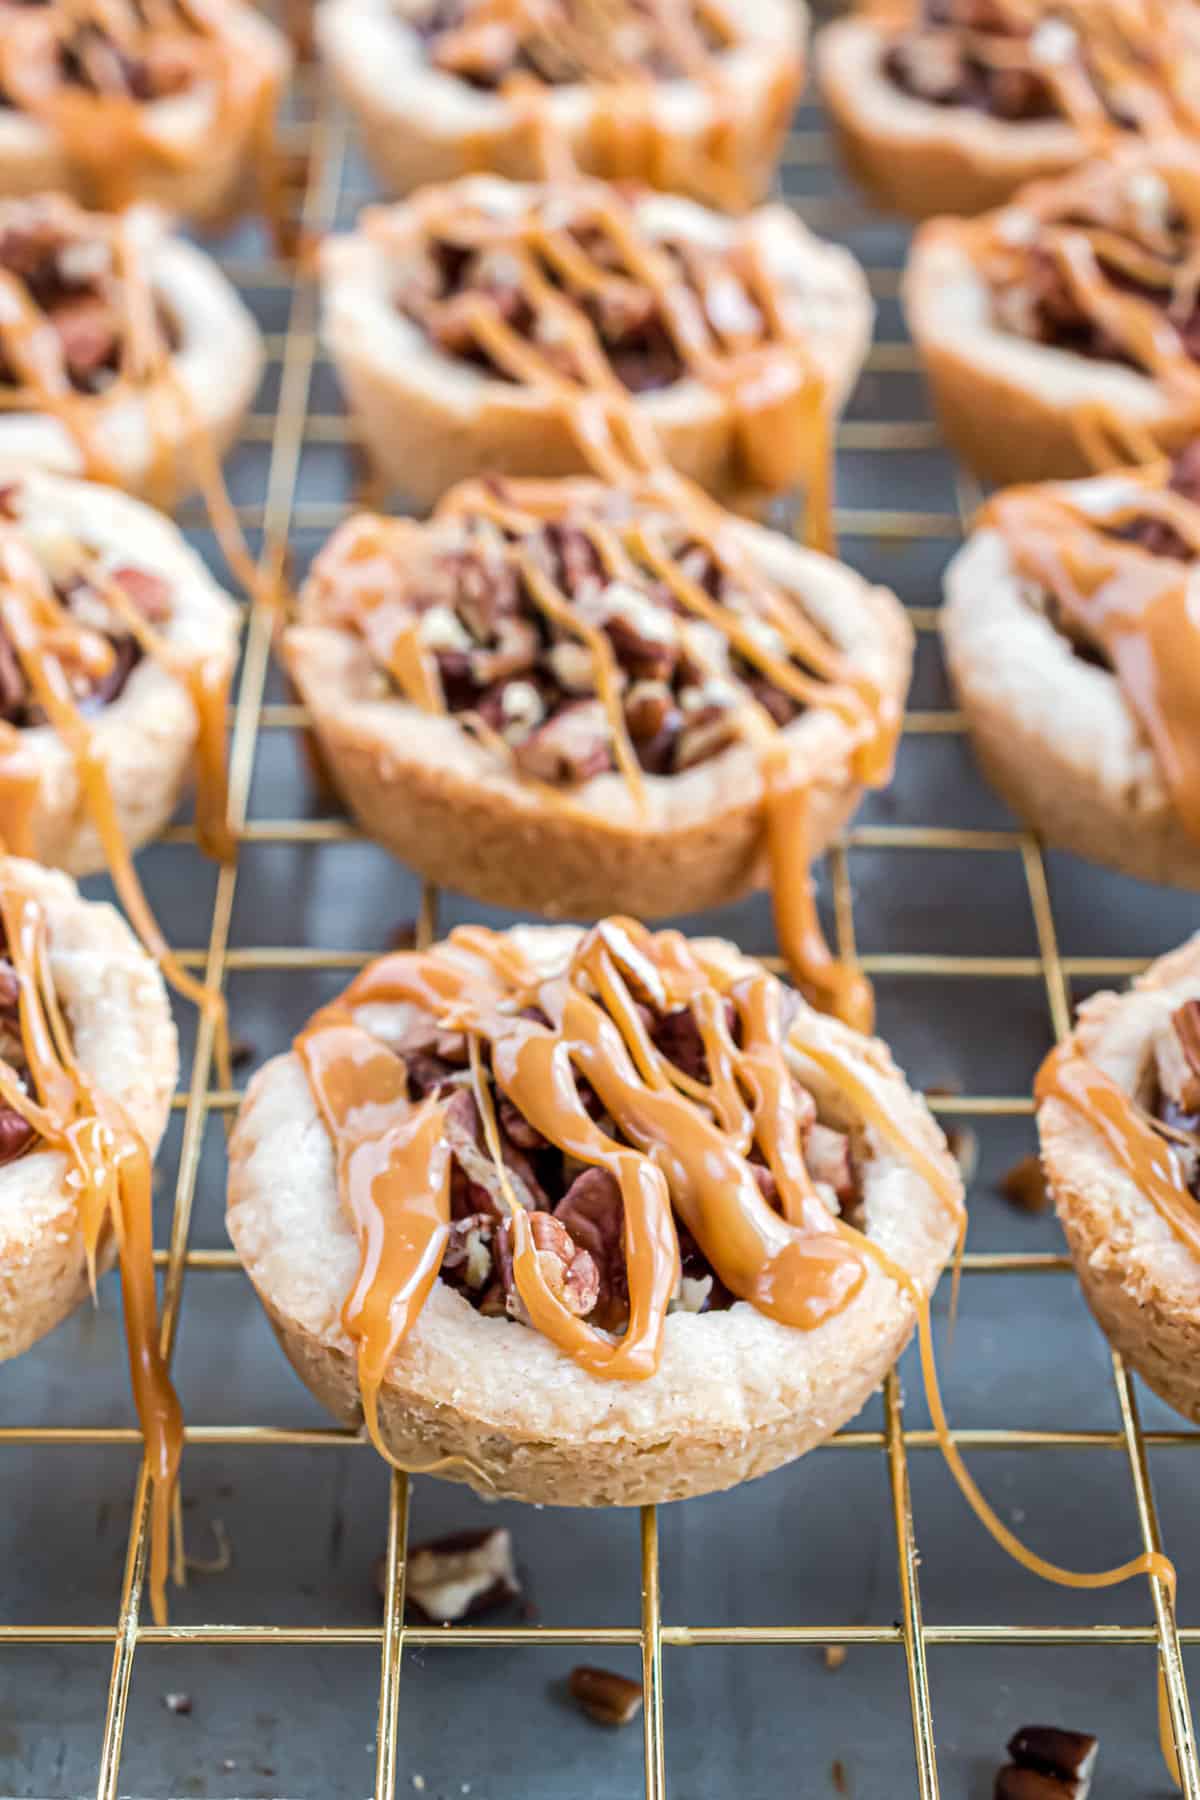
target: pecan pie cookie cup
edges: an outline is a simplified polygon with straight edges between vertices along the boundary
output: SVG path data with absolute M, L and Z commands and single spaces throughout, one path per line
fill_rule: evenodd
M 501 17 L 479 0 L 325 0 L 316 13 L 316 35 L 336 88 L 359 122 L 367 152 L 384 185 L 397 194 L 485 169 L 523 181 L 545 174 L 547 163 L 573 159 L 586 174 L 648 183 L 720 206 L 744 207 L 762 196 L 769 185 L 803 75 L 807 12 L 801 0 L 751 0 L 735 8 L 702 0 L 590 9 L 563 3 L 514 5 Z
M 160 973 L 114 907 L 83 900 L 69 877 L 10 856 L 0 858 L 0 890 L 7 908 L 15 892 L 33 902 L 44 918 L 50 975 L 77 1063 L 85 1078 L 118 1104 L 152 1153 L 165 1129 L 177 1071 L 176 1034 Z M 7 1102 L 0 1102 L 0 1358 L 15 1356 L 52 1329 L 88 1296 L 88 1280 L 79 1179 L 67 1150 L 50 1145 Z M 22 1082 L 29 1083 L 17 1008 L 19 984 L 7 942 L 0 949 L 0 1057 Z M 97 1261 L 105 1268 L 114 1260 L 115 1244 L 110 1235 L 101 1241 Z
M 262 181 L 277 100 L 291 64 L 285 39 L 256 8 L 236 0 L 166 0 L 149 11 L 132 0 L 0 0 L 0 193 L 29 196 L 50 190 L 67 191 L 86 205 L 117 209 L 134 200 L 152 201 L 179 216 L 215 223 L 236 209 L 253 181 Z
M 1148 880 L 1200 888 L 1200 729 L 1196 709 L 1200 664 L 1195 562 L 1200 550 L 1200 445 L 1171 461 L 1068 483 L 1005 491 L 995 498 L 946 572 L 941 628 L 948 668 L 983 770 L 1006 800 L 1048 843 Z
M 1029 182 L 1069 170 L 1128 129 L 1174 117 L 1181 126 L 1193 123 L 1188 86 L 1200 64 L 1200 36 L 1188 5 L 1158 5 L 1143 14 L 1099 0 L 1076 0 L 1039 12 L 1013 0 L 902 0 L 831 23 L 816 37 L 815 57 L 820 87 L 848 168 L 878 204 L 914 218 L 975 213 L 1001 205 Z
M 647 435 L 674 467 L 721 497 L 779 492 L 797 484 L 826 457 L 828 424 L 856 380 L 870 340 L 873 311 L 865 276 L 848 252 L 815 239 L 789 209 L 771 205 L 734 221 L 673 195 L 622 195 L 604 184 L 579 179 L 530 187 L 480 176 L 422 192 L 402 206 L 366 210 L 353 234 L 326 243 L 323 260 L 323 332 L 363 443 L 381 474 L 418 505 L 431 505 L 456 481 L 481 472 L 539 476 L 607 471 L 634 439 L 645 467 Z
M 909 679 L 913 635 L 897 599 L 838 562 L 693 499 L 630 493 L 585 480 L 470 484 L 451 493 L 428 524 L 361 516 L 343 526 L 316 560 L 282 656 L 311 715 L 324 760 L 348 806 L 368 832 L 433 881 L 505 906 L 587 918 L 617 909 L 652 918 L 727 903 L 766 876 L 770 756 L 786 757 L 791 782 L 808 793 L 807 857 L 819 854 L 862 796 L 863 693 L 888 732 L 898 721 Z
M 954 1243 L 961 1216 L 961 1180 L 938 1129 L 880 1044 L 811 1011 L 728 943 L 663 936 L 615 919 L 586 935 L 571 927 L 518 927 L 504 934 L 462 929 L 431 952 L 382 959 L 253 1079 L 231 1140 L 228 1230 L 296 1371 L 340 1420 L 366 1423 L 391 1459 L 465 1479 L 484 1493 L 558 1505 L 643 1504 L 713 1491 L 766 1472 L 825 1439 L 863 1404 L 901 1351 Z M 376 1234 L 367 1164 L 406 1196 L 405 1216 Z
M 224 697 L 236 652 L 238 611 L 173 525 L 152 509 L 111 489 L 0 463 L 0 838 L 41 861 L 83 875 L 106 867 L 106 851 L 86 789 L 77 748 L 47 718 L 40 699 L 38 642 L 51 644 L 60 679 L 89 733 L 91 753 L 105 772 L 119 829 L 132 849 L 163 831 L 197 768 L 214 776 L 214 793 L 223 796 Z
M 110 216 L 90 214 L 59 194 L 0 203 L 0 457 L 113 483 L 169 508 L 205 481 L 211 465 L 234 442 L 259 381 L 263 348 L 255 322 L 215 263 L 200 250 L 167 232 L 161 216 L 145 207 Z
M 1026 190 L 1009 206 L 975 220 L 936 219 L 918 229 L 902 288 L 909 326 L 925 367 L 939 421 L 952 447 L 975 472 L 998 483 L 1082 475 L 1112 460 L 1112 444 L 1147 442 L 1179 449 L 1200 431 L 1200 321 L 1191 272 L 1200 230 L 1200 149 L 1181 137 L 1138 145 Z
M 1095 1317 L 1114 1347 L 1163 1399 L 1193 1420 L 1200 1415 L 1200 936 L 1160 959 L 1124 993 L 1100 993 L 1083 1004 L 1073 1036 L 1040 1077 L 1038 1123 L 1044 1166 L 1084 1294 Z

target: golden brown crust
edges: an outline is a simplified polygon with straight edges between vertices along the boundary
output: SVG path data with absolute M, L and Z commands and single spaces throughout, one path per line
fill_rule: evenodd
M 1163 1399 L 1191 1419 L 1200 1421 L 1200 1262 L 1178 1241 L 1145 1196 L 1118 1167 L 1103 1142 L 1079 1115 L 1059 1100 L 1042 1104 L 1037 1115 L 1044 1165 L 1085 1298 L 1112 1345 Z M 1152 1037 L 1181 1002 L 1200 995 L 1200 935 L 1153 964 L 1126 994 L 1098 994 L 1081 1008 L 1075 1036 L 1084 1052 L 1128 1091 L 1137 1091 L 1150 1058 Z
M 880 206 L 919 220 L 942 214 L 972 215 L 1002 204 L 1028 181 L 1066 171 L 1084 157 L 1086 147 L 1075 129 L 1064 121 L 1010 123 L 971 108 L 935 106 L 903 92 L 882 73 L 882 58 L 893 33 L 871 18 L 846 18 L 823 28 L 813 45 L 819 84 L 833 124 L 839 150 L 854 176 Z
M 709 170 L 705 138 L 718 126 L 747 203 L 761 198 L 768 189 L 795 98 L 803 84 L 808 12 L 802 0 L 753 0 L 740 8 L 738 22 L 747 40 L 735 57 L 727 59 L 729 104 L 723 106 L 695 82 L 654 83 L 638 93 L 651 129 L 598 134 L 596 126 L 612 103 L 603 89 L 579 85 L 547 90 L 546 111 L 583 173 L 644 182 L 718 205 L 723 199 Z M 357 120 L 366 152 L 386 191 L 398 195 L 484 169 L 520 181 L 539 175 L 537 147 L 524 106 L 514 98 L 474 89 L 428 66 L 421 44 L 389 0 L 326 0 L 316 8 L 316 34 L 335 89 Z
M 282 657 L 310 713 L 326 765 L 346 805 L 366 831 L 430 880 L 496 904 L 553 916 L 594 917 L 615 911 L 653 918 L 725 904 L 763 880 L 763 783 L 754 751 L 742 744 L 681 775 L 646 778 L 647 812 L 640 817 L 620 775 L 593 777 L 561 804 L 511 773 L 450 716 L 429 717 L 397 697 L 379 698 L 379 678 L 361 640 L 322 624 L 304 622 L 284 634 Z M 886 590 L 870 587 L 853 572 L 759 527 L 738 523 L 743 545 L 785 592 L 794 592 L 858 671 L 869 675 L 895 708 L 902 706 L 911 667 L 912 634 L 898 601 Z M 850 772 L 850 729 L 817 707 L 787 728 L 795 770 L 812 779 L 811 853 L 819 855 L 854 812 L 862 791 Z
M 14 858 L 0 859 L 0 879 L 15 883 L 41 901 L 47 917 L 51 968 L 82 1069 L 121 1102 L 153 1152 L 165 1129 L 177 1071 L 176 1034 L 161 975 L 114 907 L 82 900 L 69 877 Z M 67 1184 L 68 1160 L 62 1151 L 38 1150 L 0 1168 L 0 1360 L 20 1353 L 59 1323 L 87 1296 L 88 1284 L 75 1193 Z M 112 1244 L 106 1246 L 103 1267 L 112 1261 Z
M 948 668 L 984 772 L 1003 797 L 1047 842 L 1142 879 L 1200 888 L 1200 846 L 1188 835 L 1174 807 L 1150 745 L 1123 698 L 1114 674 L 1080 659 L 1054 627 L 1025 601 L 1004 539 L 994 530 L 977 531 L 947 567 L 940 625 Z
M 866 1282 L 848 1308 L 810 1333 L 782 1327 L 745 1305 L 703 1315 L 674 1312 L 667 1320 L 662 1366 L 644 1382 L 607 1382 L 588 1375 L 536 1331 L 480 1315 L 456 1292 L 439 1281 L 386 1377 L 380 1397 L 380 1425 L 388 1448 L 402 1464 L 423 1465 L 444 1457 L 467 1458 L 479 1474 L 462 1465 L 443 1471 L 489 1495 L 549 1504 L 635 1505 L 711 1492 L 765 1472 L 826 1438 L 862 1405 L 905 1345 L 915 1323 L 910 1301 L 870 1263 Z M 252 1081 L 230 1144 L 229 1231 L 294 1368 L 331 1411 L 349 1425 L 361 1422 L 357 1377 L 339 1312 L 357 1263 L 356 1243 L 338 1202 L 331 1149 L 297 1058 L 288 1054 L 269 1063 Z M 872 1138 L 865 1188 L 868 1232 L 930 1292 L 953 1245 L 953 1214 L 891 1151 Z M 923 1103 L 905 1087 L 885 1047 L 804 1010 L 803 1034 L 837 1043 L 882 1079 L 903 1127 L 956 1184 L 956 1167 Z M 523 946 L 574 940 L 569 928 L 521 927 Z M 797 1065 L 833 1118 L 847 1118 L 811 1064 Z
M 495 379 L 439 352 L 393 302 L 395 252 L 420 228 L 414 207 L 401 205 L 383 212 L 368 208 L 354 233 L 327 241 L 322 258 L 322 330 L 361 438 L 379 474 L 420 507 L 431 506 L 456 482 L 485 473 L 550 477 L 583 472 L 587 465 L 556 396 L 542 389 Z M 848 252 L 812 237 L 793 213 L 777 205 L 762 208 L 738 225 L 676 196 L 645 195 L 634 202 L 638 225 L 652 237 L 672 232 L 710 246 L 729 241 L 735 229 L 749 230 L 827 382 L 834 410 L 840 409 L 856 380 L 870 340 L 873 309 L 865 276 Z M 695 377 L 635 398 L 635 412 L 654 429 L 666 459 L 677 469 L 719 497 L 741 497 L 737 426 L 726 397 Z M 461 199 L 514 213 L 530 190 L 485 177 L 460 183 Z
M 204 653 L 229 669 L 236 653 L 238 611 L 173 525 L 152 509 L 111 489 L 46 473 L 23 471 L 0 460 L 0 482 L 11 488 L 10 503 L 31 543 L 52 557 L 57 541 L 81 539 L 112 567 L 128 563 L 164 578 L 170 590 L 170 615 L 161 629 L 165 642 L 191 654 Z M 133 850 L 162 833 L 189 783 L 198 729 L 195 707 L 183 684 L 152 659 L 141 659 L 117 699 L 102 709 L 92 724 L 93 741 L 104 766 L 124 837 Z M 5 765 L 13 772 L 37 772 L 38 793 L 31 817 L 32 849 L 40 862 L 82 876 L 105 868 L 106 856 L 81 789 L 74 755 L 50 725 L 23 729 L 20 748 Z

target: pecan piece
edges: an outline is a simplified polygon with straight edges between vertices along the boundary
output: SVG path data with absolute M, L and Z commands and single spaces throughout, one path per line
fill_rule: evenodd
M 1189 999 L 1172 1013 L 1168 1028 L 1157 1033 L 1154 1043 L 1154 1054 L 1160 1088 L 1164 1096 L 1183 1112 L 1189 1114 L 1200 1112 L 1200 999 Z
M 554 1210 L 554 1218 L 566 1227 L 576 1245 L 589 1253 L 598 1273 L 596 1322 L 606 1329 L 617 1329 L 628 1317 L 628 1288 L 624 1249 L 624 1209 L 618 1182 L 607 1170 L 591 1166 L 577 1176 Z
M 409 1549 L 405 1587 L 407 1609 L 418 1618 L 437 1624 L 451 1623 L 491 1611 L 520 1597 L 521 1591 L 514 1562 L 511 1535 L 506 1528 L 460 1531 Z M 375 1568 L 376 1586 L 383 1592 L 384 1559 L 380 1558 Z
M 607 719 L 600 701 L 583 701 L 566 705 L 514 749 L 516 764 L 525 773 L 542 781 L 580 783 L 612 767 Z
M 1027 1725 L 1018 1729 L 1007 1745 L 1008 1754 L 1014 1762 L 1068 1780 L 1088 1783 L 1093 1774 L 1098 1753 L 1098 1739 L 1092 1734 L 1046 1725 Z
M 600 1278 L 596 1263 L 588 1251 L 578 1246 L 566 1226 L 547 1212 L 531 1212 L 529 1219 L 534 1246 L 543 1277 L 555 1297 L 576 1317 L 587 1317 L 595 1308 L 600 1292 Z M 512 1266 L 512 1224 L 506 1217 L 496 1235 L 495 1251 L 507 1297 L 509 1315 L 528 1324 L 527 1312 L 516 1289 Z
M 33 1127 L 13 1108 L 0 1105 L 0 1165 L 7 1164 L 21 1155 L 33 1141 L 36 1135 Z
M 1045 1212 L 1050 1203 L 1050 1196 L 1040 1158 L 1036 1153 L 1023 1158 L 1006 1173 L 999 1185 L 1004 1197 L 1019 1210 L 1031 1213 Z
M 630 1724 L 641 1710 L 643 1702 L 642 1686 L 637 1681 L 609 1670 L 581 1665 L 572 1669 L 568 1678 L 568 1688 L 572 1697 L 589 1717 L 599 1724 L 615 1727 Z
M 810 1127 L 804 1146 L 805 1161 L 815 1182 L 826 1184 L 832 1189 L 840 1207 L 855 1199 L 857 1187 L 851 1156 L 850 1141 L 845 1134 L 816 1122 Z

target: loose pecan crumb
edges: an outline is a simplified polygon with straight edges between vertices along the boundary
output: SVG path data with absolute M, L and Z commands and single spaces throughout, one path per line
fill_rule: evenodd
M 1008 1171 L 999 1184 L 1004 1197 L 1016 1208 L 1027 1213 L 1037 1214 L 1047 1210 L 1051 1199 L 1040 1158 L 1036 1153 L 1023 1158 Z
M 1018 1729 L 1006 1747 L 1012 1761 L 997 1772 L 993 1800 L 1087 1800 L 1098 1752 L 1098 1741 L 1093 1735 L 1052 1726 L 1028 1725 Z
M 832 1644 L 824 1647 L 823 1655 L 826 1668 L 832 1671 L 836 1671 L 844 1665 L 847 1655 L 846 1645 Z
M 612 1671 L 581 1665 L 572 1669 L 568 1678 L 569 1691 L 584 1712 L 598 1724 L 614 1727 L 630 1724 L 642 1709 L 643 1695 L 641 1683 Z
M 452 1623 L 492 1611 L 522 1596 L 515 1566 L 510 1532 L 503 1528 L 460 1531 L 409 1549 L 405 1585 L 406 1608 L 415 1618 L 437 1624 Z M 374 1566 L 374 1580 L 379 1593 L 385 1593 L 386 1561 L 381 1556 Z

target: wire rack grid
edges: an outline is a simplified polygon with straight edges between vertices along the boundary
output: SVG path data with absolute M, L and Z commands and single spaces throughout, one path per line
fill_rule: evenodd
M 639 1651 L 644 1685 L 644 1788 L 649 1800 L 663 1800 L 668 1788 L 662 1669 L 665 1647 L 889 1644 L 904 1653 L 915 1759 L 915 1793 L 931 1800 L 941 1789 L 927 1652 L 939 1646 L 1122 1644 L 1154 1646 L 1165 1675 L 1171 1725 L 1188 1800 L 1200 1800 L 1200 1782 L 1180 1643 L 1200 1643 L 1200 1626 L 1180 1629 L 1168 1591 L 1152 1582 L 1153 1624 L 1022 1625 L 983 1621 L 936 1624 L 924 1619 L 917 1533 L 910 1491 L 909 1452 L 934 1448 L 932 1431 L 905 1423 L 905 1402 L 895 1373 L 886 1384 L 881 1428 L 843 1430 L 836 1447 L 883 1454 L 887 1471 L 902 1615 L 894 1624 L 813 1623 L 687 1625 L 664 1621 L 656 1508 L 640 1514 L 641 1614 L 638 1626 L 462 1625 L 440 1629 L 407 1624 L 403 1599 L 411 1481 L 399 1472 L 390 1476 L 382 1624 L 371 1626 L 198 1623 L 156 1626 L 143 1620 L 148 1477 L 143 1465 L 133 1497 L 118 1615 L 111 1625 L 9 1623 L 0 1626 L 0 1647 L 39 1644 L 112 1644 L 112 1663 L 96 1770 L 99 1800 L 117 1800 L 135 1658 L 142 1647 L 307 1644 L 369 1646 L 379 1651 L 379 1687 L 374 1784 L 376 1800 L 391 1800 L 399 1781 L 401 1676 L 406 1649 L 449 1645 L 519 1652 L 531 1644 Z M 1036 954 L 1010 956 L 932 951 L 865 954 L 862 964 L 875 978 L 1041 982 L 1052 1033 L 1068 1029 L 1074 980 L 1084 984 L 1132 975 L 1144 958 L 1061 954 L 1047 871 L 1038 843 L 1018 830 L 867 822 L 852 829 L 828 858 L 829 896 L 841 951 L 855 951 L 854 899 L 848 855 L 862 850 L 979 858 L 992 851 L 1018 854 L 1036 935 Z M 243 286 L 276 289 L 287 315 L 268 345 L 278 371 L 277 402 L 248 420 L 246 441 L 270 447 L 264 500 L 238 507 L 244 526 L 270 546 L 285 546 L 295 531 L 325 531 L 345 512 L 342 502 L 307 499 L 297 490 L 303 447 L 314 444 L 351 448 L 346 421 L 312 404 L 318 353 L 314 287 L 268 257 L 226 264 Z M 231 805 L 242 845 L 336 843 L 356 835 L 343 819 L 252 816 L 252 777 L 265 734 L 302 732 L 302 708 L 266 699 L 272 627 L 265 610 L 251 610 L 232 730 Z M 198 1028 L 188 1085 L 174 1099 L 183 1124 L 168 1240 L 156 1253 L 162 1276 L 164 1345 L 174 1349 L 187 1277 L 237 1268 L 232 1251 L 188 1247 L 202 1140 L 209 1117 L 228 1118 L 239 1095 L 212 1085 L 212 1036 L 203 1022 Z M 1149 1475 L 1148 1448 L 1196 1446 L 1200 1435 L 1184 1428 L 1146 1432 L 1130 1377 L 1112 1356 L 1118 1430 L 989 1428 L 957 1432 L 959 1445 L 971 1450 L 1106 1450 L 1119 1453 L 1127 1469 L 1143 1549 L 1164 1548 Z M 207 944 L 182 955 L 217 985 L 242 971 L 349 971 L 368 959 L 357 950 L 230 944 L 238 864 L 218 876 Z M 333 223 L 345 196 L 346 123 L 325 108 L 310 72 L 301 71 L 288 142 L 308 156 L 302 222 L 315 235 Z M 952 545 L 977 496 L 961 480 L 957 506 L 944 512 L 858 508 L 837 518 L 841 534 L 888 549 L 933 539 Z M 348 1449 L 361 1441 L 340 1429 L 191 1425 L 186 1440 L 233 1454 L 248 1446 Z M 933 449 L 938 437 L 927 420 L 851 418 L 840 429 L 839 450 L 887 458 Z M 0 1428 L 0 1446 L 128 1445 L 137 1439 L 130 1427 L 33 1424 Z M 966 1275 L 1063 1276 L 1070 1263 L 1055 1250 L 968 1251 Z M 945 1118 L 1021 1118 L 1032 1112 L 1027 1092 L 931 1093 L 932 1106 Z M 806 186 L 823 189 L 828 147 L 822 131 L 805 118 L 788 143 L 787 164 Z M 960 735 L 959 714 L 940 707 L 909 711 L 906 740 Z M 875 344 L 870 371 L 915 371 L 912 348 L 898 336 Z M 818 191 L 799 208 L 821 230 L 836 226 L 838 202 Z M 426 941 L 435 931 L 438 896 L 424 893 L 419 930 Z M 894 269 L 870 270 L 877 300 L 895 298 Z M 915 605 L 909 611 L 922 638 L 936 630 L 935 610 Z M 194 845 L 191 827 L 176 826 L 170 840 Z

